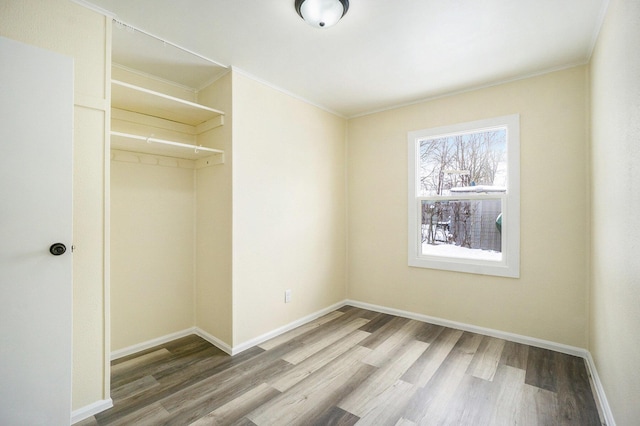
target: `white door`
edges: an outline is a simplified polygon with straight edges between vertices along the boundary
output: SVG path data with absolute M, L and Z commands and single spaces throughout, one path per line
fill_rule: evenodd
M 71 252 L 73 96 L 73 62 L 71 58 L 0 37 L 0 425 L 69 425 L 71 410 L 72 312 L 72 257 Z M 49 251 L 54 243 L 66 245 L 66 253 L 55 255 Z

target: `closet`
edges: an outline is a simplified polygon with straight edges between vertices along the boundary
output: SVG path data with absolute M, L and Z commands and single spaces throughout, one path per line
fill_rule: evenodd
M 230 262 L 226 256 L 230 254 L 231 175 L 228 153 L 231 142 L 231 128 L 225 109 L 231 110 L 231 79 L 222 66 L 141 31 L 116 22 L 113 31 L 113 59 L 111 81 L 110 256 L 111 351 L 114 358 L 144 349 L 154 343 L 182 335 L 194 330 L 197 324 L 205 332 L 223 339 L 227 336 L 225 310 L 218 305 L 230 305 Z

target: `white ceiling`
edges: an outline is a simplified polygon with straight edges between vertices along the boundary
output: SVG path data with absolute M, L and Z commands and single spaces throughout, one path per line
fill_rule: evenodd
M 92 3 L 115 14 L 119 20 L 226 66 L 232 66 L 247 74 L 331 111 L 349 117 L 459 91 L 498 83 L 588 62 L 608 0 L 351 0 L 349 12 L 337 25 L 326 29 L 316 29 L 303 22 L 295 12 L 293 0 L 87 0 Z M 114 27 L 114 61 L 133 67 L 153 69 L 157 75 L 168 67 L 150 57 L 144 59 L 153 49 L 138 46 L 129 40 L 132 32 Z M 182 66 L 174 67 L 187 78 L 184 83 L 196 88 L 221 70 L 199 64 L 203 75 L 198 75 Z M 139 50 L 139 54 L 127 56 L 127 50 Z

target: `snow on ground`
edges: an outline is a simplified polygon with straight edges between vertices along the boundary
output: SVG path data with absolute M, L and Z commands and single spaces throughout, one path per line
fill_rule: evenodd
M 457 246 L 453 244 L 444 244 L 432 245 L 425 242 L 422 246 L 422 254 L 427 255 L 447 257 L 470 259 L 478 260 L 501 261 L 502 257 L 501 252 L 478 249 L 473 249 Z

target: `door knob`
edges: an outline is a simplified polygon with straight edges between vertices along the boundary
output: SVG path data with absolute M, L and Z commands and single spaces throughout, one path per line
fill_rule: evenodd
M 55 256 L 59 256 L 65 253 L 66 251 L 66 247 L 64 244 L 60 243 L 54 243 L 54 244 L 50 246 L 49 250 L 51 254 Z

